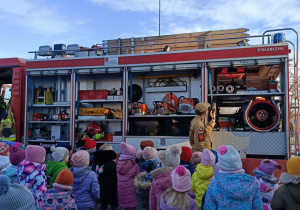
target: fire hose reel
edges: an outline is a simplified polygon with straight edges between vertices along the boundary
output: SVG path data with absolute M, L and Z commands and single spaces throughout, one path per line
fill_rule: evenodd
M 247 125 L 254 130 L 263 132 L 266 131 L 270 131 L 276 128 L 280 120 L 280 112 L 274 101 L 262 100 L 256 100 L 249 103 L 244 111 L 244 119 Z

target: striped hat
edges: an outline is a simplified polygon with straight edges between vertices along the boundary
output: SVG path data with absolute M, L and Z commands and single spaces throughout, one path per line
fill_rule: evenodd
M 21 210 L 34 209 L 35 201 L 33 195 L 30 190 L 23 186 L 19 184 L 10 184 L 10 181 L 8 177 L 4 175 L 0 175 L 0 203 L 1 209 L 10 210 L 14 210 L 18 209 Z

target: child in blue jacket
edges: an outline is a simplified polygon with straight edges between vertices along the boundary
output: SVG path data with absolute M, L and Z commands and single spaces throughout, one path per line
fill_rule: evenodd
M 203 209 L 208 209 L 212 210 L 217 209 L 227 210 L 232 209 L 246 209 L 259 210 L 263 209 L 260 195 L 260 191 L 256 183 L 254 178 L 249 175 L 245 174 L 242 168 L 242 164 L 240 154 L 230 145 L 226 146 L 220 146 L 218 149 L 218 161 L 220 169 L 215 179 L 212 179 L 206 191 L 205 200 Z

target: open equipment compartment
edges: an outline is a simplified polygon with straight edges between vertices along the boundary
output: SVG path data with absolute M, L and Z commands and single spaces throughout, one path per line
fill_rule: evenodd
M 286 127 L 287 119 L 282 111 L 289 105 L 285 100 L 286 90 L 284 83 L 286 68 L 286 64 L 281 58 L 264 60 L 255 60 L 233 61 L 219 65 L 216 63 L 208 63 L 209 73 L 208 80 L 212 82 L 208 84 L 208 101 L 216 104 L 216 126 L 212 135 L 213 147 L 216 148 L 223 144 L 231 144 L 236 145 L 237 149 L 245 153 L 249 157 L 255 157 L 259 156 L 283 158 L 286 152 L 286 143 L 281 139 L 284 139 L 287 131 Z

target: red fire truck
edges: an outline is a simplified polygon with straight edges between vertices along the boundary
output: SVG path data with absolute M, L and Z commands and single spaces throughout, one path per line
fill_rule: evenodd
M 84 48 L 76 44 L 68 45 L 60 44 L 54 45 L 54 50 L 49 46 L 41 46 L 38 51 L 33 51 L 35 59 L 26 60 L 14 58 L 0 60 L 0 70 L 12 72 L 12 95 L 11 102 L 17 126 L 17 140 L 27 144 L 40 144 L 49 145 L 59 142 L 69 142 L 74 146 L 79 138 L 87 133 L 92 135 L 99 143 L 110 143 L 118 153 L 120 141 L 125 141 L 138 148 L 141 140 L 152 140 L 156 147 L 164 146 L 188 141 L 189 125 L 195 114 L 195 104 L 200 101 L 216 104 L 217 124 L 211 135 L 214 149 L 223 144 L 231 144 L 247 157 L 264 157 L 285 159 L 299 151 L 297 132 L 299 107 L 298 96 L 298 35 L 295 30 L 288 28 L 267 31 L 262 35 L 251 36 L 245 33 L 246 29 L 223 30 L 155 37 L 144 37 L 103 41 L 102 45 L 94 45 L 90 48 Z M 285 39 L 284 31 L 293 32 L 297 35 L 294 42 Z M 250 44 L 253 39 L 259 40 L 259 44 Z

